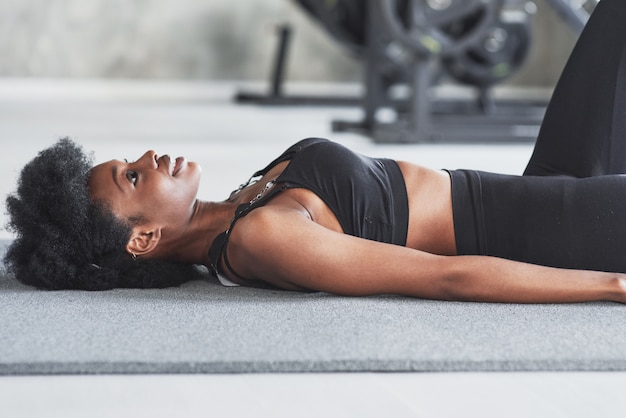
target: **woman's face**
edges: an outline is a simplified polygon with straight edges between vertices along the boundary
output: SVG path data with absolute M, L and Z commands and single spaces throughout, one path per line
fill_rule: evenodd
M 140 218 L 144 223 L 155 224 L 163 228 L 178 227 L 189 220 L 193 211 L 201 175 L 201 168 L 196 163 L 188 162 L 182 157 L 173 160 L 167 155 L 159 156 L 153 151 L 148 151 L 139 160 L 132 162 L 113 160 L 96 166 L 92 169 L 88 184 L 92 200 L 105 201 L 116 215 L 122 219 Z

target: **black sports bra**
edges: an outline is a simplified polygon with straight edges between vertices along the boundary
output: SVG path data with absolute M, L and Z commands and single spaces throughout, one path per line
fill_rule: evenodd
M 310 190 L 325 202 L 334 214 L 346 234 L 366 239 L 405 246 L 408 228 L 408 199 L 404 179 L 397 163 L 393 160 L 366 157 L 351 151 L 339 144 L 320 138 L 307 138 L 293 145 L 266 167 L 253 175 L 251 179 L 263 176 L 279 163 L 290 160 L 290 162 L 276 180 L 274 187 L 269 188 L 250 203 L 243 204 L 238 207 L 228 229 L 215 239 L 209 251 L 212 273 L 217 276 L 220 260 L 224 261 L 225 267 L 236 277 L 244 283 L 257 287 L 272 287 L 261 281 L 244 278 L 237 273 L 228 260 L 227 249 L 230 233 L 238 220 L 255 208 L 262 206 L 279 193 L 289 188 L 304 188 Z M 248 185 L 244 184 L 239 190 Z

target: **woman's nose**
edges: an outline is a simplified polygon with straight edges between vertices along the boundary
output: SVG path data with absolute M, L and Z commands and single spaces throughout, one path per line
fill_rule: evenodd
M 157 163 L 158 156 L 155 151 L 151 150 L 149 150 L 137 161 L 143 165 L 145 165 L 144 164 L 151 168 L 157 168 L 158 166 L 158 161 Z

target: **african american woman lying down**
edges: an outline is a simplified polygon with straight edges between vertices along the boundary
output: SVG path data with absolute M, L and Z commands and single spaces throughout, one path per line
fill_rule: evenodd
M 523 176 L 511 176 L 468 170 L 437 171 L 407 162 L 361 156 L 330 140 L 309 137 L 296 143 L 221 202 L 201 201 L 197 195 L 202 170 L 196 163 L 148 151 L 136 161 L 113 160 L 94 166 L 80 146 L 66 138 L 55 143 L 23 168 L 16 192 L 8 197 L 9 226 L 16 236 L 4 260 L 19 281 L 41 288 L 98 290 L 119 287 L 168 287 L 195 277 L 194 265 L 206 265 L 224 284 L 304 291 L 319 291 L 356 296 L 391 293 L 429 299 L 529 303 L 578 302 L 604 300 L 626 303 L 626 176 L 626 40 L 626 1 L 604 0 L 598 5 L 579 40 L 552 96 L 533 154 Z

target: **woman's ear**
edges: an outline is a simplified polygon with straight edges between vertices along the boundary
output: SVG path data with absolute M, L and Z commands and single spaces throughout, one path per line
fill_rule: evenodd
M 130 254 L 134 256 L 146 255 L 153 251 L 159 244 L 161 237 L 161 228 L 150 229 L 143 226 L 134 228 L 130 239 L 126 247 L 126 251 Z

